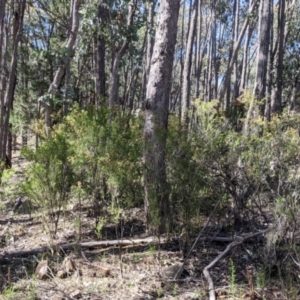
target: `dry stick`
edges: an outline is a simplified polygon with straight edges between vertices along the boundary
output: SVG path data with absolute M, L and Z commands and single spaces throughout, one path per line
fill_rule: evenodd
M 240 236 L 236 237 L 236 240 L 229 244 L 224 251 L 219 254 L 209 265 L 204 268 L 203 273 L 209 285 L 209 299 L 211 300 L 215 300 L 215 294 L 213 282 L 209 272 L 209 268 L 210 269 L 216 265 L 220 260 L 226 256 L 231 249 L 247 240 L 258 236 L 268 232 L 276 228 L 274 228 L 273 226 L 273 228 L 269 228 L 265 230 L 257 232 L 253 234 L 245 236 Z
M 176 274 L 173 280 L 178 280 L 178 278 L 179 278 L 188 259 L 193 250 L 200 239 L 200 237 L 202 233 L 206 228 L 210 222 L 215 212 L 221 201 L 221 198 L 216 204 L 206 223 L 205 225 L 199 233 L 196 239 L 188 253 L 183 262 L 182 265 Z

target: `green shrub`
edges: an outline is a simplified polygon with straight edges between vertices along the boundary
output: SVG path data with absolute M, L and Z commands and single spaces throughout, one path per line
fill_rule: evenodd
M 50 139 L 40 145 L 40 147 L 35 151 L 28 148 L 23 148 L 22 154 L 31 162 L 26 169 L 25 174 L 25 179 L 21 184 L 21 193 L 29 198 L 31 202 L 32 202 L 42 209 L 46 227 L 50 233 L 55 235 L 57 231 L 59 219 L 63 208 L 65 208 L 70 196 L 71 186 L 73 185 L 75 177 L 69 159 L 74 153 L 64 134 L 58 131 L 54 131 Z

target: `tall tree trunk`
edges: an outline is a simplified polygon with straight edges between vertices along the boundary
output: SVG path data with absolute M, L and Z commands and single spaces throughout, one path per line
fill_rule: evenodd
M 65 81 L 64 83 L 65 87 L 64 96 L 64 100 L 62 112 L 62 116 L 66 116 L 68 113 L 68 101 L 70 90 L 70 61 L 69 61 L 66 66 L 65 71 Z M 70 10 L 69 24 L 72 24 L 73 10 L 74 9 L 73 5 L 71 5 Z M 71 35 L 70 28 L 71 27 L 68 27 L 67 34 L 68 38 L 70 38 L 70 33 Z
M 243 26 L 236 42 L 234 46 L 233 52 L 228 66 L 224 76 L 223 84 L 220 91 L 219 96 L 219 101 L 222 102 L 224 98 L 226 92 L 228 88 L 228 84 L 229 84 L 232 71 L 235 62 L 237 57 L 238 52 L 240 48 L 241 43 L 249 23 L 249 18 L 247 15 L 243 25 Z M 250 7 L 248 12 L 249 16 L 254 10 L 258 1 L 258 0 L 255 1 L 254 0 Z
M 144 151 L 145 175 L 144 181 L 145 201 L 145 211 L 148 231 L 152 231 L 156 222 L 158 222 L 160 232 L 165 232 L 167 227 L 169 203 L 166 173 L 165 151 L 168 117 L 169 98 L 177 31 L 177 24 L 180 4 L 180 0 L 162 0 L 160 6 L 159 20 L 155 40 L 147 89 L 144 131 L 145 146 Z
M 5 130 L 3 122 L 4 122 L 4 118 L 6 113 L 6 109 L 4 104 L 4 100 L 7 80 L 6 81 L 7 76 L 6 65 L 7 50 L 8 30 L 8 24 L 6 24 L 5 20 L 6 0 L 0 0 L 0 71 L 1 69 L 0 76 L 0 148 L 1 146 L 0 150 L 2 153 L 2 144 L 4 132 Z M 1 153 L 0 155 L 0 169 L 1 167 L 1 163 L 3 160 Z M 1 168 L 0 170 L 0 176 L 1 174 Z
M 56 72 L 53 80 L 49 87 L 48 92 L 49 96 L 54 96 L 57 91 L 61 83 L 62 78 L 66 68 L 70 62 L 72 58 L 73 54 L 73 48 L 75 44 L 77 36 L 79 25 L 79 8 L 81 0 L 71 0 L 72 12 L 72 24 L 70 33 L 69 37 L 67 41 L 65 57 L 62 65 L 58 68 Z M 51 115 L 53 108 L 53 104 L 52 99 L 48 99 L 50 102 L 45 104 L 45 127 L 46 135 L 50 137 L 50 133 L 52 125 L 52 120 Z
M 113 62 L 111 74 L 110 79 L 109 100 L 109 107 L 113 107 L 114 105 L 119 104 L 118 98 L 119 88 L 118 84 L 119 80 L 119 68 L 121 60 L 124 55 L 125 54 L 129 44 L 128 36 L 127 38 L 126 36 L 120 48 L 115 55 Z M 127 21 L 127 27 L 129 30 L 133 23 L 133 21 L 134 15 L 136 10 L 137 0 L 131 0 L 129 4 L 128 3 L 129 9 L 129 11 Z
M 4 30 L 5 24 L 4 20 L 5 14 L 6 4 L 6 0 L 0 0 L 0 64 L 2 64 L 3 46 Z M 2 65 L 1 68 L 2 70 Z
M 284 47 L 284 43 L 285 27 L 286 11 L 285 13 L 286 0 L 280 0 L 279 2 L 278 13 L 278 50 L 277 54 L 276 73 L 277 77 L 276 78 L 276 84 L 275 88 L 272 92 L 271 107 L 271 113 L 281 113 L 282 111 L 282 100 L 283 78 L 283 69 Z
M 196 25 L 197 20 L 198 4 L 198 0 L 195 0 L 193 6 L 192 16 L 191 16 L 189 32 L 186 49 L 185 52 L 185 58 L 183 72 L 182 98 L 182 103 L 181 116 L 183 122 L 186 117 L 186 114 L 190 107 L 190 88 L 191 84 L 190 79 L 192 60 L 192 56 L 194 40 Z
M 184 61 L 184 57 L 183 52 L 184 54 L 184 49 L 185 39 L 184 41 L 185 33 L 185 26 L 184 28 L 185 20 L 185 13 L 186 1 L 183 1 L 182 11 L 181 24 L 181 37 L 180 46 L 181 44 L 180 53 L 180 67 L 179 86 L 179 117 L 181 120 L 182 116 L 182 92 L 181 94 L 183 78 Z
M 253 28 L 252 24 L 248 24 L 246 38 L 244 46 L 243 57 L 242 67 L 240 84 L 239 89 L 240 90 L 242 90 L 246 88 L 246 78 L 248 63 L 248 55 L 249 45 L 254 28 Z M 251 5 L 252 0 L 250 0 L 250 7 Z
M 215 74 L 214 70 L 216 70 L 214 67 L 216 62 L 215 58 L 216 54 L 216 9 L 215 2 L 211 0 L 210 7 L 210 13 L 211 11 L 209 34 L 209 47 L 207 67 L 207 71 L 206 76 L 207 74 L 206 85 L 206 101 L 211 101 L 213 97 L 214 91 L 213 85 Z
M 237 37 L 236 34 L 236 9 L 238 0 L 234 0 L 233 5 L 233 11 L 232 18 L 233 18 L 231 34 L 232 34 L 232 38 L 230 44 L 229 42 L 228 59 L 227 66 L 227 70 L 229 69 L 232 58 L 234 46 L 236 42 Z M 232 96 L 231 87 L 231 77 L 232 79 L 231 73 L 230 73 L 227 78 L 227 81 L 226 86 L 223 87 L 226 89 L 226 103 L 225 108 L 226 106 L 226 111 L 230 111 L 231 107 L 231 94 Z M 236 63 L 236 61 L 234 61 L 234 66 Z
M 276 52 L 276 48 L 277 46 L 275 44 L 275 49 L 273 49 L 274 33 L 274 25 L 273 27 L 274 19 L 274 5 L 271 5 L 270 8 L 270 50 L 268 62 L 268 69 L 270 70 L 267 74 L 267 96 L 264 115 L 265 115 L 267 121 L 271 121 L 271 98 L 273 86 L 274 79 L 274 75 L 272 71 L 273 66 Z
M 200 60 L 201 42 L 202 22 L 202 16 L 201 12 L 202 6 L 202 0 L 201 0 L 199 1 L 198 2 L 198 16 L 197 33 L 196 52 L 195 67 L 196 87 L 196 91 L 195 95 L 197 99 L 200 95 L 200 82 L 202 61 Z
M 150 68 L 152 54 L 153 52 L 154 39 L 153 35 L 154 25 L 154 11 L 157 1 L 158 0 L 155 0 L 150 3 L 151 2 L 147 2 L 147 34 L 146 39 L 147 37 L 146 44 L 146 50 L 145 65 L 143 73 L 142 92 L 142 102 L 143 104 L 146 94 L 146 89 L 148 81 Z
M 239 69 L 239 64 L 238 59 L 236 59 L 234 65 L 234 72 L 233 70 L 234 77 L 234 81 L 233 100 L 235 100 L 239 95 L 239 82 L 240 78 L 239 73 L 238 67 Z M 238 36 L 239 26 L 239 13 L 240 1 L 238 0 L 236 0 L 236 5 L 234 13 L 235 15 L 234 37 L 234 43 L 236 44 Z M 247 29 L 249 26 L 248 24 Z
M 13 96 L 15 87 L 16 73 L 18 54 L 18 48 L 19 42 L 21 38 L 23 26 L 23 20 L 26 0 L 22 0 L 24 1 L 19 2 L 17 7 L 13 13 L 14 17 L 13 24 L 13 34 L 12 49 L 12 53 L 9 71 L 4 100 L 3 107 L 1 107 L 1 121 L 0 128 L 1 132 L 0 149 L 0 161 L 6 161 L 7 155 L 7 144 L 9 132 L 9 127 L 10 113 L 12 108 L 13 100 Z
M 267 74 L 268 60 L 270 40 L 270 31 L 271 27 L 270 20 L 271 20 L 270 15 L 270 6 L 273 5 L 271 0 L 265 0 L 260 3 L 259 22 L 259 43 L 257 55 L 257 62 L 255 82 L 254 92 L 253 93 L 259 102 L 264 99 L 266 95 L 266 78 Z M 264 111 L 264 105 L 262 105 L 261 110 L 263 115 Z
M 249 131 L 249 123 L 253 113 L 254 105 L 254 100 L 256 99 L 260 102 L 265 98 L 266 94 L 266 78 L 267 74 L 268 60 L 270 40 L 270 28 L 271 30 L 270 22 L 271 18 L 270 13 L 270 7 L 272 4 L 272 0 L 265 0 L 261 1 L 259 11 L 259 35 L 257 57 L 257 61 L 255 81 L 255 85 L 253 93 L 253 97 L 250 104 L 247 114 L 244 131 L 245 135 L 248 135 Z M 264 113 L 265 105 L 260 105 L 260 109 L 262 116 Z
M 106 87 L 105 64 L 105 49 L 106 45 L 105 40 L 101 34 L 102 33 L 96 33 L 95 50 L 95 95 L 96 93 L 95 102 L 95 107 L 99 106 L 103 101 L 105 97 L 106 93 Z M 109 13 L 106 7 L 105 8 L 106 1 L 102 1 L 102 4 L 99 4 L 98 9 L 98 31 L 101 32 L 100 27 L 103 26 L 108 19 L 108 15 Z

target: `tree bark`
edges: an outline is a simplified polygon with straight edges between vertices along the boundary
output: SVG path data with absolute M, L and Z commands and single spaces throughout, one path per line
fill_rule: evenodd
M 117 52 L 114 58 L 110 79 L 109 100 L 109 107 L 113 107 L 114 105 L 119 104 L 118 97 L 119 88 L 118 84 L 119 80 L 118 79 L 119 75 L 118 75 L 120 63 L 122 58 L 126 52 L 127 49 L 129 44 L 129 40 L 126 36 L 120 48 Z M 129 4 L 129 11 L 127 21 L 127 28 L 129 29 L 132 25 L 137 3 L 137 0 L 131 0 Z
M 2 154 L 2 145 L 4 130 L 5 130 L 3 122 L 4 121 L 4 117 L 6 113 L 6 109 L 4 104 L 4 100 L 6 88 L 6 81 L 7 76 L 6 67 L 7 48 L 8 32 L 8 24 L 5 23 L 5 18 L 6 0 L 0 0 L 0 71 L 1 69 L 0 76 L 0 131 L 0 169 L 1 167 L 1 163 L 5 157 L 5 155 L 3 159 L 1 152 Z M 0 175 L 1 173 L 1 168 L 0 170 Z
M 7 144 L 9 132 L 9 126 L 10 114 L 12 107 L 13 101 L 13 97 L 15 86 L 16 75 L 16 71 L 18 55 L 18 48 L 19 42 L 21 38 L 23 26 L 23 20 L 26 0 L 22 0 L 19 4 L 17 8 L 13 13 L 14 17 L 13 26 L 13 34 L 12 53 L 7 83 L 4 100 L 3 106 L 1 108 L 1 125 L 0 155 L 0 161 L 5 162 L 7 157 Z
M 70 34 L 67 42 L 65 55 L 63 64 L 58 68 L 56 72 L 53 80 L 49 87 L 48 91 L 48 95 L 53 96 L 57 91 L 61 83 L 62 78 L 65 70 L 67 66 L 70 62 L 72 58 L 73 54 L 73 48 L 75 44 L 79 27 L 79 8 L 81 0 L 71 0 L 72 6 L 72 24 Z M 49 99 L 49 103 L 45 105 L 45 126 L 46 136 L 50 136 L 50 133 L 52 125 L 52 120 L 51 115 L 53 107 L 52 99 Z
M 96 33 L 95 52 L 95 94 L 96 92 L 95 106 L 98 107 L 102 102 L 106 95 L 106 86 L 105 63 L 105 50 L 106 44 L 104 39 L 101 33 Z M 100 31 L 102 27 L 108 19 L 108 12 L 107 8 L 102 4 L 106 2 L 104 0 L 103 3 L 99 4 L 98 11 L 98 31 Z
M 244 46 L 243 59 L 242 65 L 241 78 L 240 83 L 239 90 L 242 90 L 246 88 L 247 83 L 246 78 L 248 63 L 248 59 L 249 45 L 254 28 L 253 28 L 252 24 L 248 24 L 246 38 Z M 250 0 L 250 7 L 251 5 L 252 0 Z
M 283 80 L 283 68 L 284 50 L 284 46 L 285 38 L 284 40 L 285 32 L 285 24 L 286 14 L 285 10 L 286 4 L 286 0 L 280 0 L 279 2 L 278 13 L 278 48 L 276 68 L 276 84 L 275 88 L 272 92 L 271 105 L 271 113 L 281 113 L 282 111 L 282 100 Z
M 253 96 L 247 113 L 247 117 L 245 122 L 244 133 L 247 136 L 249 133 L 249 123 L 253 113 L 255 98 L 260 102 L 265 98 L 266 94 L 266 78 L 267 74 L 268 60 L 270 40 L 270 28 L 271 30 L 270 22 L 271 18 L 270 11 L 270 7 L 272 4 L 272 0 L 265 0 L 260 3 L 259 14 L 259 35 L 258 44 L 257 61 L 255 82 L 255 86 L 253 92 Z M 260 105 L 260 111 L 263 116 L 265 109 L 265 105 Z
M 196 51 L 195 66 L 196 88 L 195 96 L 198 98 L 200 94 L 200 80 L 202 65 L 202 60 L 200 60 L 201 42 L 202 22 L 202 16 L 201 12 L 202 6 L 202 0 L 198 1 L 198 14 L 197 33 Z
M 192 16 L 191 16 L 189 32 L 188 37 L 187 44 L 185 52 L 185 58 L 183 72 L 182 98 L 181 105 L 182 105 L 181 114 L 182 121 L 184 121 L 186 117 L 187 111 L 190 107 L 190 86 L 191 84 L 190 79 L 192 60 L 192 56 L 194 40 L 196 26 L 198 11 L 198 0 L 195 0 L 193 6 Z
M 147 15 L 147 27 L 146 46 L 146 50 L 145 65 L 143 74 L 142 91 L 142 106 L 144 106 L 143 104 L 146 94 L 146 89 L 148 81 L 151 63 L 151 59 L 153 51 L 154 40 L 153 36 L 154 24 L 154 11 L 157 1 L 157 0 L 153 1 L 151 2 L 153 3 L 147 2 L 147 10 L 148 8 Z
M 231 75 L 234 64 L 243 38 L 249 22 L 249 18 L 247 15 L 236 43 L 234 47 L 231 59 L 228 67 L 224 76 L 223 84 L 220 91 L 219 97 L 219 101 L 222 102 L 224 98 L 225 94 L 227 90 Z M 257 0 L 252 3 L 252 4 L 249 9 L 248 14 L 251 14 L 254 10 L 258 1 Z
M 270 38 L 270 6 L 273 5 L 271 0 L 265 0 L 260 3 L 259 22 L 259 43 L 257 55 L 257 59 L 256 76 L 254 92 L 253 93 L 256 98 L 260 101 L 265 98 L 266 88 L 266 81 L 268 61 Z M 264 112 L 264 104 L 261 111 Z
M 165 232 L 167 228 L 168 214 L 169 205 L 166 173 L 165 150 L 168 119 L 168 115 L 169 99 L 175 48 L 177 31 L 177 24 L 180 4 L 180 0 L 162 0 L 160 6 L 159 20 L 155 40 L 147 89 L 145 108 L 144 141 L 145 139 L 144 158 L 145 167 L 144 182 L 146 222 L 148 231 L 154 231 L 155 223 L 158 224 L 159 232 Z
M 239 69 L 238 71 L 239 66 L 238 59 L 236 59 L 234 65 L 234 72 L 233 70 L 234 76 L 234 82 L 233 99 L 232 98 L 233 102 L 239 95 L 239 82 L 240 78 L 239 73 Z M 236 44 L 238 36 L 239 22 L 239 15 L 240 1 L 238 0 L 236 0 L 236 5 L 234 15 L 235 13 L 235 17 L 234 36 L 234 43 Z M 248 24 L 247 29 L 249 26 Z

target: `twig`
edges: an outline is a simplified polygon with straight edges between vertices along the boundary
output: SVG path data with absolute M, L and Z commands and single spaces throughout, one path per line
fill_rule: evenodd
M 211 300 L 215 300 L 215 294 L 213 282 L 209 272 L 209 270 L 213 267 L 223 258 L 229 253 L 231 249 L 247 240 L 258 236 L 266 233 L 274 229 L 274 226 L 273 228 L 269 228 L 265 230 L 257 232 L 253 234 L 243 236 L 239 236 L 231 243 L 227 246 L 225 250 L 218 255 L 209 265 L 204 268 L 203 273 L 209 285 L 209 299 Z
M 200 237 L 203 232 L 206 228 L 210 222 L 215 212 L 221 201 L 221 198 L 215 205 L 215 206 L 208 219 L 206 223 L 203 227 L 201 231 L 199 233 L 191 248 L 186 256 L 182 265 L 174 277 L 174 281 L 178 280 L 181 275 L 181 274 L 183 270 L 184 266 L 186 263 L 189 257 L 196 245 L 200 239 Z

